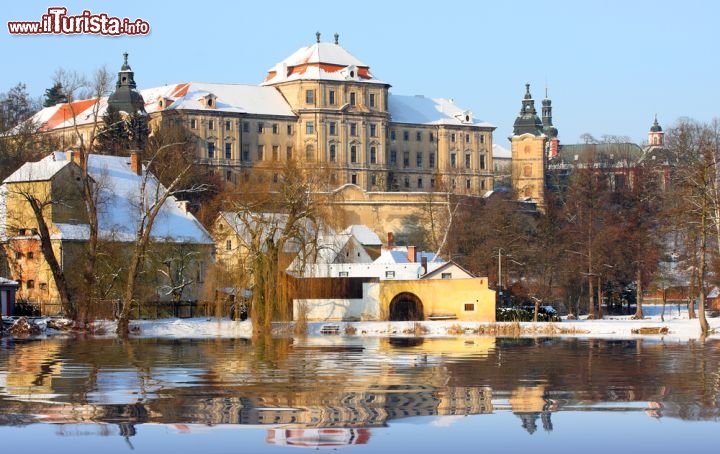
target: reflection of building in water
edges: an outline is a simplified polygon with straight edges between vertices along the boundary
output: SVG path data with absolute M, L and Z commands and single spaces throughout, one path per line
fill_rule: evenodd
M 553 427 L 552 422 L 550 417 L 551 411 L 556 410 L 554 402 L 546 397 L 545 389 L 544 385 L 529 387 L 520 387 L 512 390 L 509 402 L 512 412 L 520 418 L 522 422 L 522 426 L 528 433 L 533 434 L 537 429 L 537 418 L 540 416 L 544 431 L 552 431 Z
M 338 447 L 356 444 L 367 444 L 370 437 L 370 430 L 363 428 L 328 428 L 306 429 L 292 429 L 279 428 L 268 430 L 266 440 L 267 443 L 285 446 L 320 448 Z
M 246 398 L 235 397 L 206 399 L 183 402 L 182 417 L 201 424 L 224 424 L 269 425 L 280 424 L 303 428 L 329 428 L 376 427 L 385 425 L 388 420 L 412 416 L 465 415 L 492 412 L 491 393 L 489 388 L 462 387 L 452 388 L 438 388 L 430 385 L 420 386 L 380 385 L 364 392 L 332 393 L 291 393 L 284 395 L 274 394 L 260 397 Z M 178 408 L 162 408 L 164 401 L 173 406 L 170 399 L 160 399 L 149 404 L 155 415 L 171 414 Z M 165 420 L 160 416 L 156 422 L 177 422 Z

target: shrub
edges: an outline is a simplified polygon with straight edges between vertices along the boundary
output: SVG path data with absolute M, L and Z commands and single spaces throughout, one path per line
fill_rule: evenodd
M 532 322 L 534 317 L 534 306 L 516 306 L 514 307 L 498 307 L 496 310 L 496 321 L 501 322 L 513 321 L 522 322 Z M 559 322 L 560 318 L 557 313 L 552 307 L 546 306 L 540 306 L 538 313 L 538 322 Z

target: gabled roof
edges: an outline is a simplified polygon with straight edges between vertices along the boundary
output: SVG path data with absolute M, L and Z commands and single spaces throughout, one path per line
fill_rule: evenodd
M 88 173 L 97 182 L 100 189 L 99 199 L 104 201 L 98 212 L 99 233 L 102 239 L 125 242 L 134 241 L 139 217 L 138 205 L 143 177 L 135 174 L 130 168 L 130 158 L 90 154 L 88 158 Z M 197 219 L 185 210 L 175 197 L 170 196 L 163 205 L 153 226 L 151 237 L 154 241 L 185 242 L 196 244 L 213 244 L 211 237 Z M 60 168 L 70 165 L 77 165 L 68 160 L 68 153 L 59 151 L 50 154 L 38 162 L 25 164 L 8 178 L 4 182 L 38 181 L 35 175 L 41 174 L 45 177 L 52 178 Z M 52 237 L 59 239 L 83 240 L 88 238 L 89 227 L 84 224 L 55 224 L 57 232 Z M 146 187 L 146 194 L 154 194 L 160 184 L 154 176 L 143 173 L 147 176 Z
M 364 225 L 360 224 L 356 224 L 348 227 L 340 233 L 346 234 L 350 234 L 356 238 L 361 245 L 365 246 L 381 246 L 382 242 L 377 234 L 368 227 Z
M 420 95 L 413 96 L 389 94 L 388 101 L 388 109 L 392 122 L 431 125 L 481 126 L 495 128 L 490 123 L 474 119 L 471 111 L 458 107 L 452 99 L 436 98 L 430 98 Z

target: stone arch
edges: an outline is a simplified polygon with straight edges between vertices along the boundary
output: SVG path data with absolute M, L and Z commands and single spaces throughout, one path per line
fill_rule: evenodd
M 419 297 L 412 293 L 408 292 L 402 292 L 395 296 L 391 301 L 389 307 L 389 321 L 417 321 L 424 320 L 423 304 Z

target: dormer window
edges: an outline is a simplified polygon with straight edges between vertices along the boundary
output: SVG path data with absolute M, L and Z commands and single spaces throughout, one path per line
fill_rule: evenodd
M 216 96 L 211 93 L 209 93 L 201 98 L 201 102 L 205 108 L 215 109 L 216 108 L 217 100 L 217 96 Z
M 455 116 L 457 119 L 463 123 L 471 124 L 473 121 L 472 112 L 468 111 L 466 111 Z
M 358 69 L 355 65 L 350 65 L 340 71 L 343 76 L 346 80 L 357 80 L 358 78 Z

